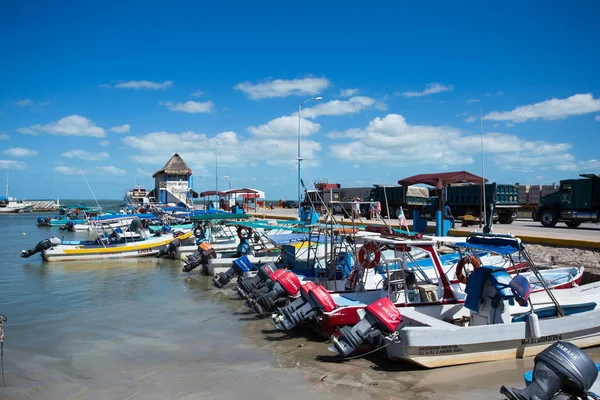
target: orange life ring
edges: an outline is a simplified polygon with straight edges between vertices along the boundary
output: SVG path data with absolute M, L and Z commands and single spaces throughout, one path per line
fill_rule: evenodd
M 378 245 L 373 242 L 368 242 L 362 246 L 358 254 L 359 265 L 366 269 L 374 268 L 379 262 L 381 258 L 381 252 Z
M 466 255 L 461 258 L 456 268 L 456 276 L 459 282 L 465 284 L 467 283 L 468 277 L 465 273 L 465 265 L 470 263 L 473 267 L 473 270 L 477 270 L 481 265 L 480 261 L 477 258 L 470 255 Z
M 248 239 L 252 237 L 253 232 L 251 228 L 247 227 L 238 227 L 237 232 L 238 237 L 241 239 Z
M 354 234 L 358 232 L 358 229 L 354 228 L 337 228 L 333 230 L 333 234 L 336 235 L 343 235 Z

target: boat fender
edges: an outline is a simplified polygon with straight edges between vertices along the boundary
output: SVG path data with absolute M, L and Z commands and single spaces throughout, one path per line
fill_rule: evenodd
M 481 265 L 478 259 L 470 255 L 466 255 L 461 258 L 456 268 L 456 276 L 460 283 L 465 284 L 467 283 L 468 277 L 465 270 L 465 266 L 468 264 L 472 265 L 474 271 L 478 269 Z
M 531 337 L 538 338 L 542 337 L 541 336 L 541 331 L 538 315 L 532 312 L 529 316 L 528 321 Z
M 378 245 L 374 242 L 368 242 L 363 245 L 358 254 L 358 261 L 360 266 L 366 269 L 371 269 L 378 265 L 381 259 L 381 252 Z

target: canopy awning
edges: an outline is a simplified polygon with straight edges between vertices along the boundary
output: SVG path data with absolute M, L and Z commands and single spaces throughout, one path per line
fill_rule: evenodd
M 203 191 L 205 192 L 201 192 L 200 195 L 201 197 L 214 196 L 225 197 L 229 194 L 228 193 L 220 191 Z
M 397 182 L 401 185 L 426 184 L 441 189 L 448 184 L 457 183 L 474 183 L 479 184 L 483 181 L 487 182 L 488 180 L 465 171 L 458 171 L 456 172 L 451 172 L 432 174 L 421 174 L 402 179 Z
M 259 192 L 255 190 L 247 188 L 243 188 L 241 189 L 231 189 L 226 191 L 226 193 L 233 194 L 259 194 Z

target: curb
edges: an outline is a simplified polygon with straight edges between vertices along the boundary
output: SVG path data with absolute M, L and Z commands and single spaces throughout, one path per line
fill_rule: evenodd
M 524 235 L 517 235 L 525 244 L 535 244 L 550 245 L 564 247 L 572 247 L 584 249 L 600 250 L 600 242 L 584 240 L 553 238 Z M 269 219 L 292 220 L 297 220 L 297 217 L 283 216 L 260 214 L 248 214 L 257 218 Z M 466 237 L 471 233 L 470 231 L 454 230 L 449 230 L 449 236 L 462 237 Z M 366 220 L 357 224 L 361 225 L 384 226 L 378 221 L 372 221 Z M 337 224 L 344 225 L 352 225 L 352 223 L 348 221 L 342 221 Z M 433 227 L 427 227 L 426 232 L 431 233 L 435 232 L 435 229 L 430 229 Z

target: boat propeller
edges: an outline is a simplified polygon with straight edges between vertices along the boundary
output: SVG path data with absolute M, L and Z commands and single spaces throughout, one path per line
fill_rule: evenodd
M 26 250 L 22 250 L 20 257 L 27 258 L 37 253 L 42 251 L 47 250 L 61 243 L 60 239 L 56 237 L 53 237 L 49 239 L 45 239 L 41 241 L 32 249 Z
M 332 335 L 331 340 L 335 347 L 329 348 L 331 352 L 336 352 L 346 357 L 351 353 L 368 337 L 374 337 L 384 334 L 389 335 L 395 332 L 401 321 L 401 316 L 400 312 L 390 299 L 386 297 L 375 301 L 365 308 L 365 315 L 359 323 L 352 327 L 347 326 L 341 327 L 339 336 Z

